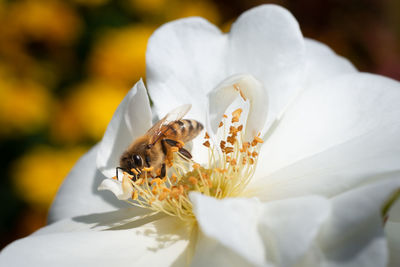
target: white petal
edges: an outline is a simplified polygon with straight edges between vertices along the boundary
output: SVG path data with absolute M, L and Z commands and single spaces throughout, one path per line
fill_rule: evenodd
M 297 22 L 295 19 L 287 10 L 275 5 L 264 5 L 249 10 L 243 13 L 233 25 L 229 34 L 230 42 L 227 67 L 229 74 L 244 73 L 249 73 L 262 82 L 268 91 L 268 95 L 270 100 L 268 108 L 270 122 L 278 116 L 295 96 L 304 77 L 305 63 L 305 52 L 304 41 Z
M 206 94 L 218 83 L 226 76 L 223 64 L 227 47 L 227 37 L 221 33 L 219 29 L 205 20 L 200 18 L 187 18 L 168 23 L 159 28 L 152 36 L 149 41 L 146 56 L 147 74 L 147 81 L 149 92 L 158 113 L 161 118 L 172 109 L 183 104 L 192 104 L 192 109 L 187 116 L 204 122 L 206 106 Z
M 196 244 L 195 251 L 191 265 L 193 267 L 216 266 L 242 267 L 246 267 L 255 266 L 255 265 L 248 262 L 235 252 L 224 246 L 217 240 L 204 234 L 202 231 L 199 231 Z M 273 265 L 266 264 L 261 265 L 265 267 Z
M 265 176 L 298 161 L 363 135 L 373 130 L 398 122 L 400 117 L 400 86 L 399 82 L 379 76 L 368 74 L 357 73 L 353 74 L 342 75 L 334 79 L 316 85 L 304 91 L 288 111 L 273 133 L 262 147 L 259 160 L 259 173 Z
M 388 177 L 397 177 L 400 173 L 400 147 L 396 145 L 400 142 L 400 123 L 399 123 L 377 129 L 361 136 L 356 137 L 349 141 L 297 162 L 267 176 L 262 179 L 258 179 L 251 183 L 246 189 L 245 195 L 252 196 L 256 196 L 265 201 L 269 200 L 287 198 L 304 195 L 315 194 L 331 197 L 358 186 L 361 184 Z M 259 164 L 268 164 L 259 160 Z
M 126 207 L 126 204 L 118 200 L 113 196 L 105 192 L 101 192 L 97 191 L 97 187 L 105 177 L 96 167 L 96 161 L 98 146 L 95 146 L 77 162 L 62 184 L 52 205 L 48 216 L 48 220 L 50 223 L 59 220 L 89 213 L 95 213 L 111 211 L 116 209 L 119 207 Z
M 135 139 L 146 132 L 151 126 L 151 111 L 146 89 L 141 79 L 131 90 L 124 99 L 116 110 L 110 123 L 107 128 L 99 147 L 97 159 L 97 166 L 107 177 L 111 177 L 115 176 L 115 169 L 119 164 L 119 158 L 123 152 L 129 145 Z
M 386 224 L 385 229 L 389 250 L 389 267 L 395 267 L 400 266 L 400 222 L 394 222 L 389 220 Z
M 263 129 L 267 116 L 268 98 L 266 90 L 260 82 L 251 75 L 244 74 L 240 74 L 229 77 L 225 80 L 209 93 L 209 107 L 210 121 L 213 132 L 216 132 L 223 115 L 228 107 L 233 103 L 236 98 L 240 97 L 239 90 L 241 91 L 245 99 L 249 101 L 249 108 L 247 120 L 244 130 L 245 132 L 245 140 L 250 141 Z
M 314 40 L 305 38 L 306 55 L 307 63 L 306 81 L 303 88 L 308 88 L 312 85 L 342 74 L 351 73 L 357 72 L 356 68 L 345 58 L 338 55 L 331 49 L 324 44 Z
M 129 205 L 129 208 L 122 208 L 114 211 L 99 213 L 93 213 L 60 220 L 44 227 L 33 233 L 32 235 L 44 235 L 58 233 L 62 233 L 82 231 L 99 231 L 117 229 L 125 229 L 138 227 L 147 223 L 158 220 L 165 216 L 165 214 L 155 214 L 151 210 Z
M 385 232 L 388 244 L 389 250 L 389 267 L 393 267 L 400 266 L 400 199 L 397 199 L 390 209 L 389 213 L 388 220 L 385 225 Z
M 191 193 L 190 198 L 193 204 L 193 210 L 196 216 L 200 229 L 205 235 L 218 241 L 217 245 L 221 244 L 235 253 L 241 256 L 244 260 L 251 264 L 260 265 L 264 263 L 265 259 L 265 254 L 263 244 L 257 229 L 257 223 L 260 212 L 260 203 L 255 199 L 227 199 L 219 200 L 196 193 Z M 193 258 L 209 257 L 207 255 L 198 255 Z M 197 253 L 207 251 L 204 248 Z M 224 258 L 227 255 L 222 255 L 223 251 L 219 251 Z
M 183 227 L 180 221 L 172 217 L 166 217 L 157 221 L 138 227 L 129 229 L 102 231 L 87 231 L 56 233 L 51 234 L 35 235 L 16 241 L 4 249 L 0 255 L 0 266 L 41 266 L 97 266 L 181 266 L 187 263 L 187 247 L 189 236 L 187 229 Z
M 383 230 L 382 211 L 382 206 L 393 192 L 400 186 L 400 178 L 395 179 L 388 179 L 355 189 L 342 194 L 334 198 L 332 202 L 332 211 L 331 218 L 322 229 L 319 238 L 319 244 L 324 254 L 325 264 L 322 266 L 369 266 L 373 267 L 380 266 L 386 266 L 388 261 L 388 250 Z
M 273 262 L 278 266 L 286 267 L 296 265 L 310 248 L 320 229 L 320 227 L 328 217 L 330 212 L 330 203 L 325 198 L 314 196 L 309 197 L 297 198 L 285 200 L 269 202 L 264 204 L 262 216 L 261 216 L 259 226 L 264 243 L 267 245 L 267 252 L 269 260 Z
M 112 192 L 119 200 L 126 200 L 131 198 L 134 190 L 132 186 L 129 182 L 126 177 L 126 175 L 125 174 L 123 179 L 122 177 L 122 182 L 119 181 L 111 178 L 104 179 L 101 183 L 98 188 L 99 191 L 107 190 Z
M 397 193 L 399 194 L 393 197 L 397 197 L 398 198 L 394 201 L 396 202 L 392 204 L 389 210 L 389 220 L 393 222 L 397 222 L 400 223 L 400 195 L 399 197 L 400 192 Z

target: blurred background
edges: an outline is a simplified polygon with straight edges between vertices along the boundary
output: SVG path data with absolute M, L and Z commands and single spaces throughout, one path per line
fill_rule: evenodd
M 240 13 L 254 6 L 264 3 L 274 3 L 284 6 L 292 12 L 299 22 L 304 35 L 325 42 L 338 53 L 350 59 L 359 70 L 381 74 L 400 80 L 400 0 L 335 0 L 271 1 L 249 0 L 24 0 L 0 0 L 0 188 L 0 249 L 13 240 L 26 236 L 45 224 L 48 209 L 63 179 L 79 157 L 100 139 L 116 107 L 133 84 L 141 77 L 145 77 L 145 51 L 148 38 L 158 26 L 168 21 L 193 15 L 205 17 L 225 31 L 229 31 L 230 25 Z

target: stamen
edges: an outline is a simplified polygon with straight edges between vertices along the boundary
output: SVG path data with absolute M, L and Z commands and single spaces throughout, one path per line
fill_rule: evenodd
M 152 167 L 147 167 L 143 168 L 144 173 L 145 172 L 149 172 L 153 171 L 154 167 L 150 166 Z
M 132 187 L 132 198 L 128 202 L 133 205 L 150 209 L 157 212 L 163 212 L 169 215 L 178 217 L 184 220 L 195 220 L 189 196 L 190 191 L 197 191 L 204 195 L 217 198 L 234 197 L 239 196 L 251 179 L 254 174 L 259 150 L 259 145 L 264 142 L 259 136 L 255 136 L 251 142 L 244 140 L 243 125 L 239 124 L 240 117 L 242 113 L 242 109 L 236 109 L 232 114 L 231 122 L 228 120 L 228 116 L 224 115 L 220 124 L 221 130 L 224 134 L 224 138 L 214 145 L 207 132 L 205 133 L 203 145 L 209 150 L 209 162 L 203 166 L 193 160 L 184 157 L 179 151 L 184 145 L 181 141 L 176 146 L 169 148 L 166 158 L 168 169 L 167 175 L 161 179 L 160 177 L 153 177 L 153 167 L 141 169 L 142 173 L 136 180 L 128 179 L 123 180 Z M 132 178 L 133 176 L 124 172 L 124 177 Z M 132 170 L 133 175 L 137 174 Z
M 209 147 L 210 147 L 210 142 L 209 141 L 205 141 L 203 144 L 204 146 Z
M 239 122 L 239 119 L 242 112 L 242 109 L 240 108 L 236 109 L 232 114 L 232 123 Z
M 132 168 L 131 171 L 133 173 L 136 175 L 138 175 L 139 174 L 137 170 L 134 168 Z
M 243 100 L 246 101 L 247 99 L 244 94 L 242 90 L 240 88 L 238 84 L 234 84 L 233 86 L 236 91 L 238 91 Z

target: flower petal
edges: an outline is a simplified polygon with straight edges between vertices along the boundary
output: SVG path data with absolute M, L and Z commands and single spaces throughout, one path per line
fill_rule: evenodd
M 394 222 L 389 220 L 386 224 L 385 229 L 389 250 L 389 267 L 396 267 L 400 265 L 400 222 Z
M 4 249 L 0 255 L 0 266 L 97 266 L 129 266 L 133 264 L 136 266 L 181 266 L 185 264 L 187 259 L 187 248 L 189 236 L 187 229 L 181 226 L 181 221 L 171 217 L 165 217 L 159 220 L 135 228 L 118 230 L 100 231 L 93 231 L 87 230 L 75 232 L 67 232 L 48 234 L 35 235 L 16 241 Z
M 393 267 L 400 266 L 400 199 L 397 199 L 395 203 L 391 206 L 388 217 L 388 220 L 385 225 L 385 232 L 388 244 L 389 250 L 389 267 Z M 399 190 L 398 192 L 400 192 L 400 188 Z
M 257 226 L 258 217 L 260 213 L 260 203 L 255 199 L 227 199 L 219 200 L 193 192 L 189 195 L 193 205 L 193 210 L 196 216 L 200 229 L 206 236 L 214 239 L 224 246 L 240 256 L 246 261 L 251 264 L 260 265 L 264 263 L 265 259 L 264 247 L 261 239 L 258 233 Z M 198 256 L 194 256 L 195 259 L 202 257 Z M 208 251 L 203 248 L 201 251 Z
M 87 231 L 98 231 L 134 228 L 165 217 L 165 214 L 156 214 L 150 210 L 134 206 L 129 205 L 129 207 L 107 212 L 87 214 L 64 219 L 57 221 L 46 226 L 33 233 L 32 235 L 43 235 L 68 232 Z
M 387 179 L 346 192 L 332 199 L 332 211 L 331 218 L 321 231 L 319 238 L 319 244 L 324 255 L 325 266 L 358 266 L 387 266 L 388 258 L 388 250 L 383 230 L 382 211 L 382 206 L 396 189 L 400 187 L 400 178 L 394 179 Z
M 393 201 L 394 200 L 395 202 L 390 205 L 389 208 L 389 220 L 391 221 L 400 223 L 400 190 L 394 197 Z
M 361 73 L 342 75 L 333 79 L 306 89 L 286 113 L 272 134 L 262 147 L 258 164 L 259 172 L 263 177 L 300 160 L 306 158 L 363 135 L 371 131 L 397 122 L 400 115 L 400 82 L 374 75 Z
M 330 210 L 330 204 L 328 200 L 317 196 L 308 196 L 310 197 L 297 198 L 285 200 L 269 202 L 264 204 L 262 214 L 260 218 L 259 226 L 263 240 L 266 245 L 267 254 L 269 259 L 274 262 L 276 266 L 293 266 L 300 261 L 312 245 L 316 238 L 321 226 L 329 216 Z
M 191 266 L 195 267 L 212 266 L 218 266 L 241 267 L 245 267 L 256 266 L 247 261 L 242 257 L 233 251 L 223 245 L 217 240 L 204 234 L 202 231 L 199 231 L 196 244 L 195 251 L 191 265 Z M 266 263 L 261 266 L 269 267 L 267 266 L 273 266 Z
M 264 5 L 249 10 L 242 14 L 232 26 L 229 36 L 229 51 L 227 59 L 228 74 L 249 73 L 262 82 L 267 90 L 270 101 L 268 106 L 269 122 L 271 122 L 280 114 L 293 98 L 296 94 L 304 78 L 305 64 L 305 50 L 304 41 L 298 24 L 294 17 L 285 9 L 275 5 Z
M 156 108 L 157 114 L 161 117 L 168 113 L 172 108 L 185 104 L 192 104 L 192 109 L 188 116 L 204 122 L 206 106 L 206 94 L 218 83 L 226 76 L 223 65 L 227 41 L 227 37 L 221 34 L 220 30 L 202 18 L 187 18 L 168 23 L 159 28 L 152 36 L 149 41 L 146 56 L 147 74 L 147 82 L 150 95 Z
M 97 191 L 97 187 L 101 182 L 105 178 L 102 173 L 98 171 L 95 163 L 98 150 L 98 145 L 93 148 L 79 160 L 63 182 L 51 207 L 48 217 L 48 222 L 50 223 L 64 219 L 80 215 L 91 213 L 105 212 L 114 210 L 120 207 L 126 206 L 126 204 L 115 199 L 115 197 L 107 193 Z
M 105 190 L 109 190 L 110 191 L 120 200 L 126 200 L 131 198 L 134 191 L 133 187 L 127 177 L 127 175 L 123 175 L 125 176 L 122 178 L 122 182 L 115 179 L 110 178 L 104 179 L 101 183 L 98 188 L 99 191 Z
M 342 74 L 351 73 L 357 72 L 356 68 L 345 58 L 338 55 L 330 48 L 324 44 L 314 40 L 305 38 L 305 42 L 307 63 L 306 81 L 303 87 L 308 88 L 312 85 Z
M 328 197 L 332 197 L 360 185 L 387 177 L 395 177 L 400 175 L 400 147 L 396 145 L 400 142 L 400 123 L 382 127 L 361 136 L 356 137 L 352 140 L 340 145 L 331 148 L 302 160 L 264 177 L 264 179 L 257 179 L 248 186 L 244 195 L 251 196 L 256 196 L 265 201 L 314 194 L 323 195 Z
M 114 114 L 112 119 L 104 135 L 99 147 L 97 159 L 97 167 L 103 172 L 106 177 L 113 177 L 115 174 L 115 169 L 119 164 L 119 158 L 123 152 L 133 140 L 146 132 L 151 126 L 151 111 L 146 89 L 141 79 L 130 91 L 121 103 Z
M 268 97 L 265 89 L 262 84 L 251 75 L 243 74 L 234 75 L 226 79 L 209 93 L 209 107 L 210 121 L 213 132 L 216 133 L 219 124 L 223 116 L 227 109 L 238 97 L 242 97 L 243 101 L 249 100 L 249 106 L 248 115 L 245 126 L 245 140 L 250 141 L 262 130 L 267 118 Z

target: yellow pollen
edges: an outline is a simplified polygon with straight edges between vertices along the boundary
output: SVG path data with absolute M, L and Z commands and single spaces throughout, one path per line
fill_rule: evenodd
M 255 135 L 254 140 L 259 143 L 263 143 L 264 141 L 260 138 L 257 136 L 256 137 Z
M 154 178 L 151 182 L 151 184 L 155 184 L 159 185 L 163 183 L 163 181 L 159 178 Z
M 209 147 L 210 147 L 210 142 L 209 141 L 205 141 L 203 144 L 204 146 Z
M 185 143 L 180 140 L 177 140 L 178 144 L 177 147 L 180 148 L 184 147 Z
M 224 125 L 222 121 L 219 123 L 219 127 L 218 125 L 219 128 L 223 126 Z
M 210 137 L 208 133 L 206 131 L 205 134 L 204 139 L 209 139 Z
M 243 109 L 240 108 L 236 109 L 236 110 L 232 112 L 232 123 L 239 122 L 239 119 L 241 115 L 242 111 L 242 110 Z
M 144 172 L 149 172 L 153 171 L 154 168 L 152 167 L 146 167 L 142 169 Z
M 170 148 L 171 152 L 178 152 L 179 150 L 179 148 L 175 146 L 174 146 Z
M 137 185 L 142 185 L 144 183 L 144 179 L 142 178 L 137 179 L 135 182 Z
M 220 148 L 223 150 L 225 147 L 226 141 L 221 141 L 220 144 Z
M 191 176 L 190 178 L 189 176 L 189 180 L 188 178 L 189 182 L 190 182 L 195 185 L 196 183 L 197 185 L 198 181 L 195 177 Z
M 161 192 L 158 198 L 159 201 L 162 201 L 167 198 L 168 194 L 166 192 L 162 192 L 162 194 Z
M 137 173 L 136 169 L 132 168 L 131 171 L 132 172 L 136 175 L 138 175 L 138 171 Z
M 215 168 L 216 171 L 220 173 L 224 173 L 228 170 L 225 169 Z
M 240 88 L 238 84 L 234 84 L 233 86 L 236 91 L 239 91 L 239 93 L 243 100 L 245 101 L 247 100 L 243 92 Z
M 224 152 L 227 154 L 232 153 L 234 150 L 234 148 L 232 147 L 226 147 Z
M 194 170 L 195 169 L 199 169 L 200 168 L 200 164 L 196 163 L 194 164 L 193 165 Z

